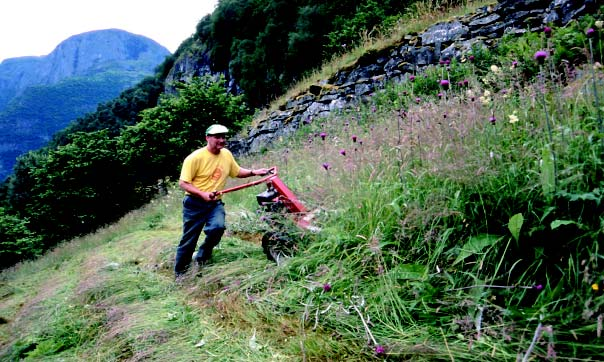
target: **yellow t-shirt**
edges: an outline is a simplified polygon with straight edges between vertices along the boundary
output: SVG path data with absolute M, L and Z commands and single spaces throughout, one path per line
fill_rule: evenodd
M 206 192 L 219 191 L 225 187 L 227 177 L 235 177 L 239 174 L 240 167 L 229 150 L 223 149 L 216 155 L 207 150 L 207 146 L 196 150 L 186 157 L 183 163 L 180 176 L 181 180 L 192 184 L 199 189 Z

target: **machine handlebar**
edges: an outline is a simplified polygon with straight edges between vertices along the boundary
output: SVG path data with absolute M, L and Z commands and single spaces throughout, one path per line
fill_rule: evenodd
M 277 167 L 273 165 L 269 170 L 268 176 L 265 175 L 263 178 L 244 184 L 225 189 L 218 191 L 214 191 L 212 194 L 212 199 L 220 195 L 221 195 L 253 186 L 263 183 L 267 182 L 274 178 L 278 175 Z

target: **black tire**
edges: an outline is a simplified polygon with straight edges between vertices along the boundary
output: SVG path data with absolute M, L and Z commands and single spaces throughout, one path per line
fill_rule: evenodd
M 293 255 L 293 243 L 292 238 L 285 233 L 279 232 L 268 232 L 263 235 L 262 240 L 262 247 L 267 259 L 278 263 L 281 259 L 285 257 L 289 257 Z

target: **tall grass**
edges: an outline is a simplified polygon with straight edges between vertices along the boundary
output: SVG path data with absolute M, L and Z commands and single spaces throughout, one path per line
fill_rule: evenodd
M 602 146 L 595 99 L 602 88 L 601 73 L 591 76 L 591 66 L 571 70 L 579 77 L 556 73 L 561 67 L 549 58 L 531 81 L 526 72 L 539 66 L 531 57 L 539 48 L 525 48 L 530 54 L 476 60 L 491 63 L 479 71 L 475 62 L 457 63 L 429 68 L 412 83 L 392 84 L 352 109 L 305 126 L 296 140 L 287 140 L 277 149 L 287 149 L 288 166 L 285 179 L 311 207 L 322 209 L 321 231 L 299 255 L 266 276 L 281 281 L 278 292 L 247 283 L 244 288 L 257 288 L 273 314 L 299 315 L 305 328 L 325 328 L 345 340 L 356 340 L 365 345 L 363 358 L 379 357 L 481 360 L 592 358 L 601 355 L 603 262 L 599 247 L 602 240 Z M 283 156 L 268 152 L 255 163 L 284 164 Z M 450 88 L 439 88 L 440 79 L 450 80 Z M 519 58 L 535 64 L 520 64 Z

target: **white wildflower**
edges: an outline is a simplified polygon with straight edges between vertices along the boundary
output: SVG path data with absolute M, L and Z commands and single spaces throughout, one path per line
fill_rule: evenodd
M 490 91 L 486 90 L 485 91 L 482 96 L 479 97 L 479 99 L 483 105 L 487 106 L 490 104 L 491 100 L 491 95 Z
M 509 123 L 513 124 L 519 121 L 518 117 L 516 116 L 515 111 L 514 113 L 509 115 L 508 118 L 509 116 Z

